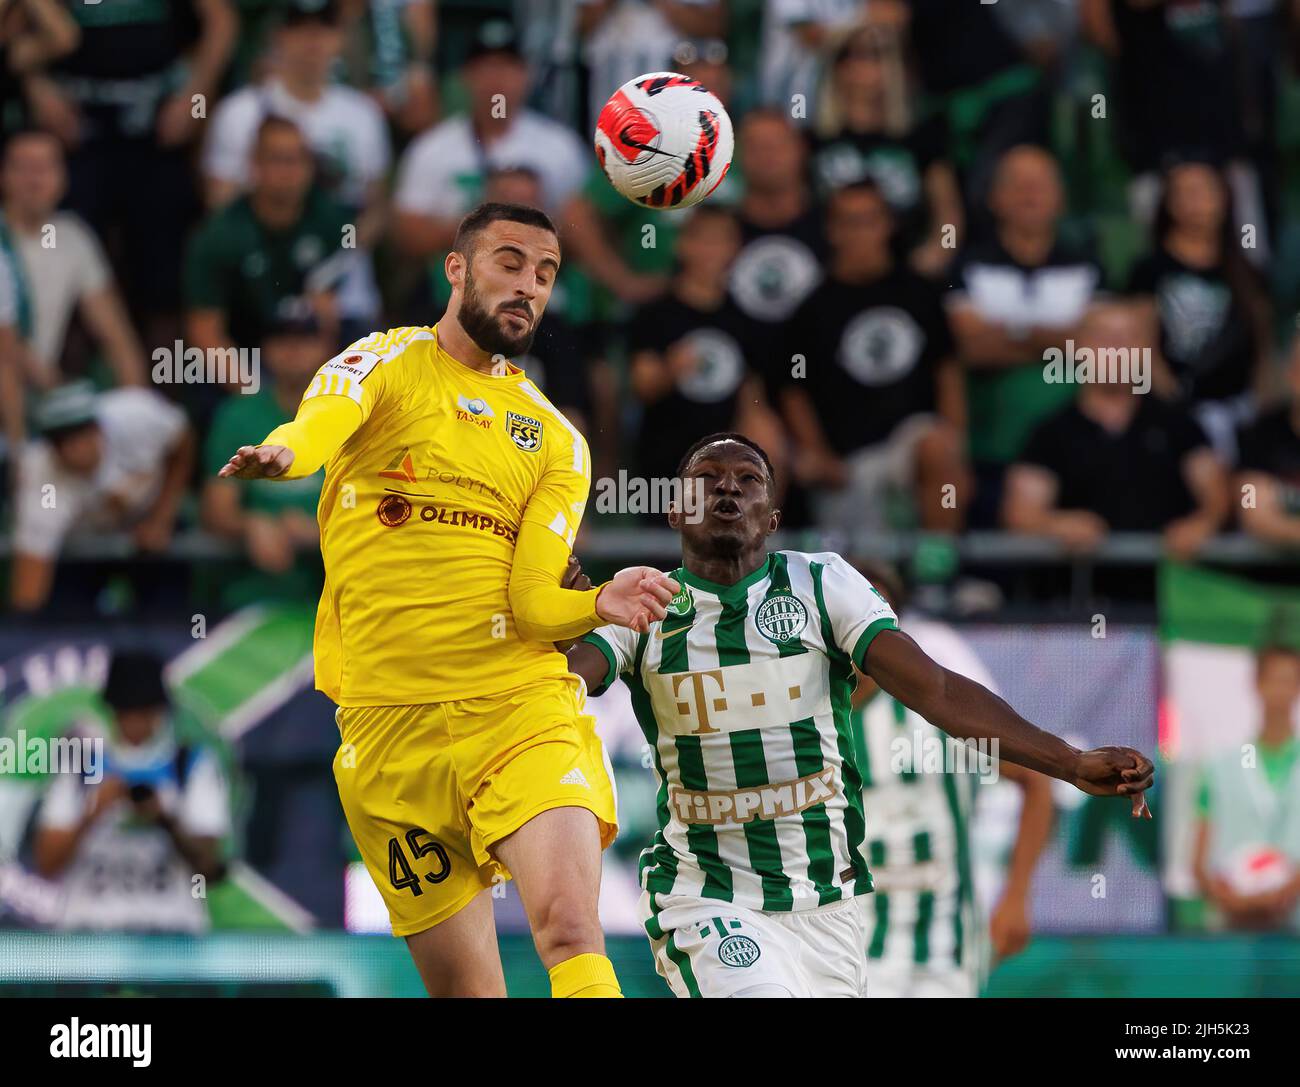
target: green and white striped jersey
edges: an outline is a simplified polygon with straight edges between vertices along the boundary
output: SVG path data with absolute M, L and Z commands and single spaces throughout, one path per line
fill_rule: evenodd
M 864 832 L 862 789 L 850 724 L 850 695 L 870 642 L 881 630 L 898 629 L 895 614 L 871 584 L 838 555 L 773 552 L 761 567 L 732 586 L 717 585 L 679 568 L 670 575 L 683 585 L 666 618 L 643 635 L 615 625 L 599 629 L 585 638 L 605 654 L 610 670 L 594 694 L 599 694 L 621 673 L 630 688 L 634 711 L 651 748 L 657 781 L 658 832 L 640 859 L 641 884 L 648 892 L 708 898 L 762 910 L 789 911 L 812 908 L 873 889 L 862 851 Z

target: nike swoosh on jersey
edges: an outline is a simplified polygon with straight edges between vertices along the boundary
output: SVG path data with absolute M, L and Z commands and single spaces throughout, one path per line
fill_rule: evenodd
M 657 633 L 657 639 L 666 639 L 689 630 L 693 628 L 693 624 L 688 626 L 680 627 L 666 633 L 661 629 Z

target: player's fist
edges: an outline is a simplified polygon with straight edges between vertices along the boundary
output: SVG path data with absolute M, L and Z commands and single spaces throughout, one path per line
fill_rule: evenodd
M 276 478 L 286 473 L 294 461 L 294 452 L 287 447 L 275 445 L 242 446 L 218 472 L 219 477 L 231 477 L 243 479 Z
M 676 581 L 653 567 L 628 567 L 618 572 L 601 590 L 596 599 L 596 613 L 606 621 L 644 633 L 648 631 L 651 622 L 663 619 L 667 615 L 666 606 L 681 587 Z
M 1082 752 L 1079 756 L 1074 784 L 1079 789 L 1092 795 L 1105 796 L 1126 796 L 1132 799 L 1132 816 L 1151 818 L 1151 813 L 1146 804 L 1144 793 L 1153 784 L 1154 768 L 1150 760 L 1137 751 L 1126 747 L 1109 746 Z

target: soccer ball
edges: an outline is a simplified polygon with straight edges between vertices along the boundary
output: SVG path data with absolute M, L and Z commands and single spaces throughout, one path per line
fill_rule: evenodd
M 1275 891 L 1286 885 L 1294 875 L 1294 869 L 1286 855 L 1274 847 L 1266 845 L 1247 845 L 1238 849 L 1230 859 L 1225 876 L 1230 887 L 1238 894 L 1253 895 Z
M 646 73 L 627 82 L 612 95 L 600 112 L 594 137 L 597 158 L 612 186 L 629 200 L 653 209 L 684 208 L 698 203 L 714 191 L 729 170 L 734 148 L 732 122 L 720 101 L 699 82 L 677 72 Z

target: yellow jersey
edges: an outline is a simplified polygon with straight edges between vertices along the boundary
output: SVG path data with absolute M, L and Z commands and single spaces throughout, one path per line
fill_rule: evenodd
M 550 643 L 521 635 L 511 611 L 510 582 L 521 530 L 546 552 L 549 584 L 555 586 L 580 524 L 591 483 L 586 441 L 519 368 L 507 364 L 499 377 L 464 366 L 439 346 L 436 326 L 399 328 L 362 338 L 322 366 L 304 395 L 298 422 L 315 399 L 350 400 L 361 408 L 360 421 L 329 459 L 317 514 L 326 578 L 317 614 L 314 645 L 316 686 L 342 707 L 410 705 L 485 696 L 568 671 L 565 657 Z M 593 591 L 584 595 L 582 629 L 597 626 Z M 281 431 L 292 437 L 294 424 L 285 424 L 263 444 L 275 444 Z M 295 463 L 287 478 L 314 467 Z

